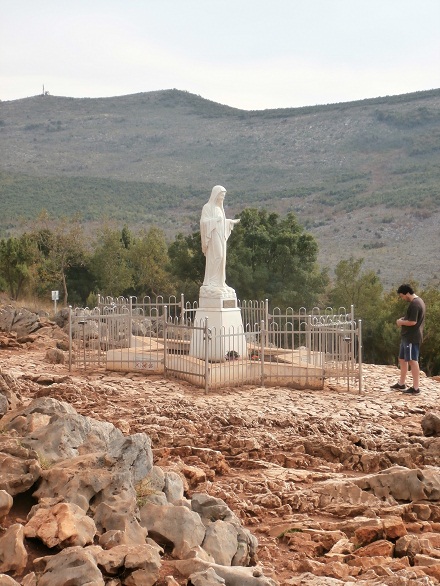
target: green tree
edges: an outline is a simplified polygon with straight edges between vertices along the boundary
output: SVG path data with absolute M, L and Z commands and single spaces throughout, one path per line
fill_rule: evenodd
M 69 292 L 69 303 L 83 306 L 88 304 L 87 301 L 92 291 L 96 291 L 96 284 L 94 276 L 90 269 L 90 259 L 88 255 L 84 260 L 84 264 L 72 266 L 68 271 L 66 279 Z
M 4 281 L 8 289 L 9 294 L 13 300 L 17 300 L 22 293 L 26 285 L 30 283 L 33 271 L 38 255 L 38 251 L 31 237 L 26 234 L 24 234 L 18 238 L 12 237 L 8 239 L 2 239 L 0 242 L 0 275 Z
M 440 291 L 432 286 L 419 293 L 426 305 L 426 313 L 424 335 L 424 340 L 421 346 L 420 359 L 420 364 L 423 371 L 429 376 L 440 375 L 440 355 L 439 351 L 440 345 Z
M 94 250 L 90 259 L 90 269 L 96 283 L 97 288 L 102 294 L 116 297 L 122 295 L 133 286 L 133 270 L 129 263 L 129 251 L 125 246 L 121 235 L 121 231 L 113 226 L 106 224 L 98 232 L 96 240 L 94 244 Z
M 75 267 L 84 266 L 86 254 L 84 232 L 78 216 L 53 220 L 44 210 L 38 218 L 36 228 L 31 235 L 40 252 L 40 258 L 38 266 L 38 272 L 37 287 L 40 294 L 60 286 L 62 288 L 64 304 L 68 304 L 68 273 Z
M 368 341 L 368 352 L 365 360 L 375 364 L 393 364 L 397 365 L 401 331 L 396 325 L 397 318 L 405 314 L 406 309 L 406 305 L 398 296 L 395 288 L 390 291 L 383 295 L 381 306 L 378 310 L 376 316 L 372 314 L 371 319 L 372 324 L 371 329 L 374 331 L 375 337 L 372 336 Z
M 364 258 L 355 259 L 352 257 L 347 260 L 343 260 L 339 262 L 335 270 L 335 281 L 329 293 L 329 302 L 335 308 L 343 307 L 350 311 L 350 306 L 353 304 L 355 308 L 355 315 L 363 319 L 368 318 L 376 314 L 382 302 L 383 288 L 379 278 L 374 271 L 362 271 Z
M 148 295 L 154 297 L 158 295 L 169 295 L 175 293 L 175 285 L 169 271 L 169 265 L 168 248 L 163 231 L 156 227 L 152 227 L 148 232 L 144 232 L 133 241 L 130 248 L 128 257 L 133 271 L 133 284 L 135 295 Z
M 240 223 L 234 228 L 228 243 L 227 279 L 229 285 L 235 288 L 241 299 L 260 299 L 269 298 L 272 305 L 299 307 L 312 305 L 316 303 L 328 283 L 327 271 L 318 269 L 317 260 L 318 246 L 312 235 L 305 232 L 293 213 L 289 213 L 282 219 L 278 214 L 256 209 L 248 208 L 239 213 Z
M 178 290 L 184 293 L 185 297 L 193 301 L 198 299 L 199 289 L 203 281 L 204 276 L 205 260 L 201 247 L 200 232 L 198 231 L 190 235 L 185 235 L 179 233 L 169 247 L 168 252 L 170 261 L 169 266 L 171 273 L 176 280 Z
M 124 226 L 121 233 L 121 241 L 125 248 L 129 249 L 132 243 L 133 237 L 127 225 L 124 225 Z
M 362 319 L 363 360 L 368 363 L 383 364 L 391 364 L 396 363 L 399 346 L 400 331 L 395 324 L 397 318 L 405 313 L 405 305 L 397 295 L 395 290 L 385 294 L 379 278 L 374 271 L 363 271 L 364 258 L 356 259 L 352 258 L 340 261 L 335 270 L 335 280 L 328 296 L 329 303 L 336 309 L 343 307 L 348 311 L 353 303 L 355 319 Z
M 316 260 L 318 247 L 313 237 L 305 232 L 292 213 L 283 218 L 263 210 L 248 208 L 239 215 L 240 223 L 236 225 L 229 239 L 226 268 L 228 285 L 234 288 L 241 299 L 260 299 L 269 298 L 272 305 L 300 307 L 314 304 L 323 292 L 328 282 L 327 272 L 319 270 Z M 204 276 L 205 258 L 201 250 L 200 231 L 188 236 L 179 234 L 169 248 L 171 272 L 179 279 L 179 284 L 196 299 Z

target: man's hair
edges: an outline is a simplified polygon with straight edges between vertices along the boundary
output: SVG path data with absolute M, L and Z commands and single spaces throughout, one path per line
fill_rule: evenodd
M 414 293 L 414 291 L 412 287 L 408 284 L 403 284 L 398 288 L 397 292 L 398 294 L 402 294 L 404 295 L 409 293 L 409 294 L 413 295 Z

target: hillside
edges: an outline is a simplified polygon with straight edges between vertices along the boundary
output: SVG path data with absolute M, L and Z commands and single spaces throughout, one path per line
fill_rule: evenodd
M 386 287 L 413 276 L 423 285 L 434 279 L 439 252 L 440 168 L 440 90 L 307 108 L 245 111 L 224 106 L 183 91 L 169 90 L 111 98 L 75 99 L 47 95 L 0 103 L 0 198 L 3 210 L 0 220 L 0 237 L 20 229 L 20 220 L 35 217 L 43 207 L 54 215 L 71 215 L 79 211 L 86 222 L 94 224 L 106 216 L 135 228 L 157 224 L 171 237 L 177 232 L 197 229 L 200 211 L 214 185 L 220 183 L 228 189 L 228 215 L 233 215 L 248 206 L 269 208 L 281 213 L 292 210 L 319 241 L 321 264 L 333 268 L 340 259 L 353 255 L 364 257 L 366 266 L 377 271 Z

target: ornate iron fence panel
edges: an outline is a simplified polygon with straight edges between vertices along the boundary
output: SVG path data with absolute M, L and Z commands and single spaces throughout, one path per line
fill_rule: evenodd
M 322 310 L 314 307 L 309 313 L 304 307 L 295 312 L 292 308 L 281 311 L 278 307 L 270 312 L 267 302 L 240 302 L 243 327 L 216 330 L 205 319 L 197 323 L 194 318 L 197 305 L 186 303 L 181 295 L 180 301 L 174 297 L 165 302 L 163 298 L 101 298 L 96 309 L 80 308 L 70 311 L 70 366 L 86 369 L 103 367 L 111 370 L 153 372 L 186 380 L 205 389 L 250 384 L 289 386 L 297 388 L 322 388 L 326 378 L 362 390 L 361 322 L 354 321 L 353 306 L 349 312 L 342 308 L 335 312 L 329 308 Z

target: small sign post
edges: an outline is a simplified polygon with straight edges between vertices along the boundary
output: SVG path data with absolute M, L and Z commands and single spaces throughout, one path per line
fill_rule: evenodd
M 56 314 L 57 308 L 57 301 L 59 298 L 59 292 L 58 290 L 54 290 L 50 293 L 52 293 L 52 299 L 54 302 L 54 314 Z

